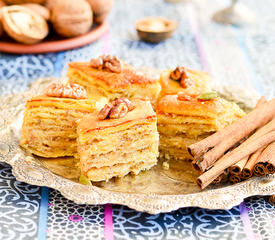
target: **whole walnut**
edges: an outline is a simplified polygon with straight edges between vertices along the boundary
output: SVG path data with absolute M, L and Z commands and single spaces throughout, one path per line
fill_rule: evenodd
M 46 1 L 44 0 L 4 0 L 5 3 L 11 5 L 17 4 L 32 3 L 42 4 Z
M 113 0 L 87 0 L 89 3 L 92 9 L 94 16 L 94 21 L 97 23 L 102 23 L 105 19 L 109 13 L 111 9 L 113 4 Z
M 65 1 L 57 1 L 54 6 L 52 6 L 50 19 L 55 31 L 60 35 L 66 37 L 74 37 L 88 32 L 92 25 L 93 21 L 93 14 L 91 8 L 86 0 L 67 0 Z
M 46 0 L 44 5 L 46 5 L 44 6 L 50 10 L 52 10 L 53 6 L 57 4 L 58 1 L 65 1 L 63 0 Z
M 3 27 L 6 33 L 12 38 L 19 42 L 26 44 L 33 44 L 38 42 L 44 39 L 47 35 L 49 31 L 48 26 L 45 19 L 35 12 L 28 8 L 23 6 L 15 5 L 7 6 L 1 9 L 2 15 L 2 19 Z
M 50 16 L 50 12 L 49 9 L 44 6 L 43 6 L 39 4 L 31 3 L 25 3 L 20 5 L 28 8 L 32 10 L 41 16 L 46 20 L 49 20 Z
M 1 8 L 7 5 L 1 0 L 0 1 L 0 37 L 3 35 L 4 31 L 3 31 L 2 16 Z

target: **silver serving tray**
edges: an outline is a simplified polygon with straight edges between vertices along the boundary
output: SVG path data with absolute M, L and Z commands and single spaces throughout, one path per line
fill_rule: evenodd
M 0 109 L 0 160 L 11 165 L 13 174 L 17 180 L 36 185 L 49 187 L 58 190 L 65 197 L 79 204 L 102 204 L 109 203 L 125 205 L 139 211 L 144 211 L 153 214 L 175 210 L 179 208 L 194 206 L 212 209 L 228 209 L 242 202 L 244 198 L 255 195 L 271 195 L 275 194 L 275 175 L 271 175 L 259 178 L 254 177 L 248 180 L 235 185 L 223 184 L 212 186 L 204 190 L 200 190 L 195 183 L 197 173 L 191 168 L 190 163 L 184 162 L 169 162 L 170 168 L 166 171 L 162 166 L 162 162 L 149 171 L 143 172 L 137 176 L 129 175 L 120 179 L 113 179 L 106 183 L 94 183 L 91 185 L 83 185 L 78 183 L 79 171 L 77 164 L 78 160 L 71 158 L 46 159 L 35 156 L 23 150 L 18 144 L 20 136 L 23 113 L 26 100 L 32 96 L 41 93 L 44 88 L 53 81 L 62 81 L 65 79 L 48 78 L 36 80 L 27 92 L 14 95 L 0 97 L 1 104 Z M 239 89 L 235 95 L 242 93 Z

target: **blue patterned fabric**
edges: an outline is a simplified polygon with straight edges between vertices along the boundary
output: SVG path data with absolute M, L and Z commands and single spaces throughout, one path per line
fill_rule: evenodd
M 160 0 L 115 0 L 115 5 L 109 19 L 111 26 L 109 37 L 110 52 L 137 67 L 147 66 L 163 69 L 183 65 L 193 68 L 200 69 L 204 67 L 195 37 L 191 27 L 192 22 L 188 14 L 189 4 L 170 4 Z M 259 17 L 256 26 L 240 28 L 219 25 L 211 22 L 210 17 L 216 11 L 226 6 L 227 1 L 218 0 L 204 1 L 197 0 L 192 4 L 195 14 L 195 18 L 204 52 L 212 75 L 218 81 L 223 81 L 245 87 L 253 87 L 268 97 L 275 96 L 275 73 L 274 69 L 275 57 L 274 52 L 275 28 L 274 1 L 266 0 L 264 4 L 256 0 L 246 0 L 240 1 L 248 6 Z M 0 239 L 104 239 L 104 206 L 97 206 L 77 205 L 61 196 L 56 190 L 50 190 L 49 196 L 42 195 L 42 188 L 26 184 L 15 180 L 8 165 L 0 163 Z M 196 208 L 186 208 L 166 214 L 152 215 L 135 211 L 123 206 L 113 205 L 114 239 L 121 239 L 232 239 L 248 239 L 238 206 L 228 210 L 211 210 Z M 93 56 L 99 56 L 104 50 L 104 41 L 101 39 L 91 44 L 81 48 L 60 53 L 53 53 L 42 55 L 18 55 L 0 54 L 0 95 L 21 92 L 27 89 L 28 85 L 35 79 L 41 77 L 65 75 L 68 61 L 89 60 Z M 156 45 L 139 41 L 134 27 L 134 22 L 141 17 L 156 15 L 166 16 L 177 21 L 179 25 L 171 39 Z M 253 197 L 245 200 L 254 239 L 275 239 L 275 207 L 270 205 L 264 197 Z

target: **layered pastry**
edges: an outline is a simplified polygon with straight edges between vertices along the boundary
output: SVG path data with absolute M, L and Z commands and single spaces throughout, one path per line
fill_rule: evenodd
M 166 95 L 159 101 L 156 108 L 158 121 L 158 129 L 160 136 L 160 144 L 159 148 L 161 156 L 167 159 L 171 158 L 181 160 L 186 160 L 191 159 L 186 147 L 198 141 L 199 141 L 213 133 L 220 130 L 240 118 L 245 114 L 235 103 L 229 102 L 219 97 L 207 94 L 199 95 L 187 95 L 183 93 L 180 93 L 176 95 Z
M 20 145 L 32 153 L 39 156 L 46 157 L 77 156 L 77 144 L 76 140 L 77 136 L 76 130 L 77 124 L 76 122 L 84 116 L 91 113 L 100 108 L 107 102 L 105 101 L 101 102 L 99 98 L 97 102 L 91 103 L 87 98 L 86 90 L 82 87 L 76 84 L 69 84 L 65 85 L 61 84 L 52 84 L 46 91 L 44 95 L 38 96 L 28 100 L 26 104 L 22 128 L 22 133 L 20 141 Z
M 195 70 L 188 69 L 184 67 L 177 67 L 176 69 L 172 70 L 173 69 L 163 71 L 160 76 L 160 81 L 162 89 L 161 92 L 160 96 L 171 95 L 178 94 L 176 93 L 180 92 L 191 95 L 196 95 L 201 94 L 205 92 L 209 92 L 211 90 L 210 83 L 210 77 L 208 73 L 206 72 Z
M 80 158 L 80 167 L 83 175 L 92 181 L 107 181 L 113 177 L 121 177 L 129 173 L 138 174 L 140 171 L 149 169 L 157 163 L 159 138 L 157 130 L 156 115 L 149 101 L 137 100 L 131 101 L 124 98 L 113 101 L 110 105 L 106 104 L 104 108 L 98 113 L 93 113 L 80 120 L 77 130 L 78 136 L 78 150 Z
M 160 82 L 156 79 L 152 79 L 137 73 L 138 72 L 129 65 L 122 62 L 115 57 L 104 55 L 92 60 L 89 62 L 73 62 L 69 63 L 69 67 L 67 75 L 70 83 L 76 83 L 85 87 L 89 96 L 100 95 L 108 98 L 111 100 L 122 97 L 126 97 L 130 99 L 138 98 L 150 100 L 153 105 L 155 105 L 157 99 L 160 91 Z

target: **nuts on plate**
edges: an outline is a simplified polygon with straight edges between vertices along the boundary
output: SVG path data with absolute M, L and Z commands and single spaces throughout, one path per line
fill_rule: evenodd
M 13 5 L 11 4 L 18 4 L 29 3 L 33 3 L 42 4 L 46 1 L 44 0 L 5 0 L 3 1 L 7 4 Z
M 48 26 L 44 18 L 43 18 L 38 14 L 28 8 L 23 6 L 14 5 L 12 6 L 2 7 L 2 16 L 3 26 L 8 35 L 17 41 L 22 43 L 29 44 L 33 44 L 38 42 L 42 40 L 47 36 L 49 31 Z
M 91 7 L 94 14 L 94 21 L 97 23 L 101 23 L 104 21 L 111 9 L 113 4 L 113 0 L 87 0 L 89 3 Z
M 1 0 L 0 1 L 0 38 L 2 36 L 3 32 L 2 17 L 2 15 L 1 8 L 5 6 L 6 4 Z
M 27 3 L 20 5 L 26 7 L 32 10 L 41 16 L 46 20 L 49 20 L 50 16 L 50 12 L 49 9 L 39 4 L 33 3 Z
M 51 17 L 50 19 L 56 32 L 60 35 L 66 37 L 72 37 L 80 35 L 88 32 L 92 25 L 93 21 L 92 17 L 93 15 L 92 11 L 88 3 L 84 0 L 67 0 L 65 1 L 57 1 L 55 5 L 52 8 Z

